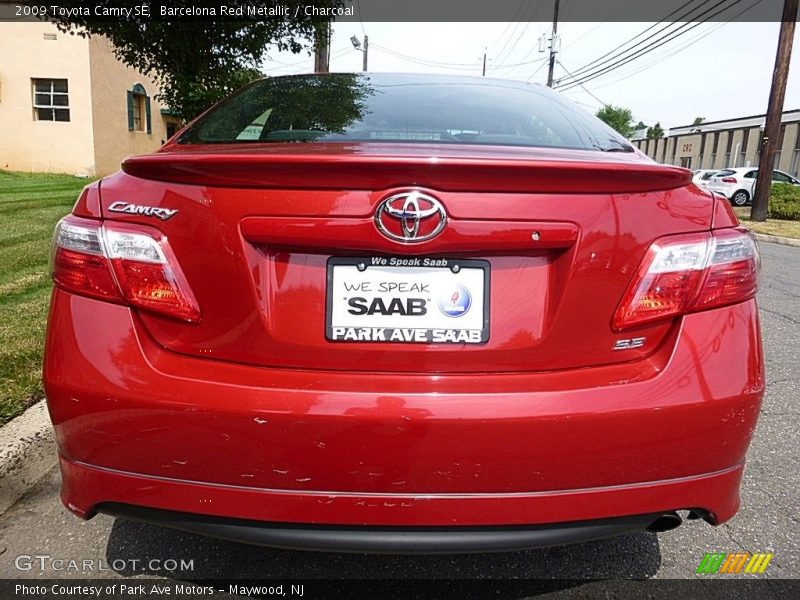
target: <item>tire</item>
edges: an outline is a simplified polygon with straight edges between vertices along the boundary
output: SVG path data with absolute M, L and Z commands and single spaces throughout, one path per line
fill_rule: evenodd
M 749 201 L 750 197 L 747 191 L 743 190 L 737 190 L 731 198 L 731 203 L 736 206 L 742 206 L 746 205 Z

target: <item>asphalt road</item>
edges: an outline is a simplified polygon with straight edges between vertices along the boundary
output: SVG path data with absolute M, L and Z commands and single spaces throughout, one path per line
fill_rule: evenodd
M 117 578 L 174 576 L 179 579 L 234 578 L 544 578 L 607 580 L 620 578 L 643 579 L 696 579 L 695 568 L 705 552 L 772 552 L 775 556 L 763 578 L 800 578 L 800 552 L 797 538 L 799 513 L 800 463 L 798 424 L 800 392 L 800 248 L 762 244 L 763 271 L 759 297 L 767 365 L 767 392 L 749 458 L 743 486 L 743 506 L 737 516 L 727 524 L 714 528 L 701 521 L 688 521 L 679 529 L 661 534 L 643 533 L 566 547 L 490 555 L 400 557 L 310 553 L 266 549 L 215 540 L 102 516 L 85 523 L 70 515 L 58 501 L 59 476 L 55 470 L 41 487 L 21 500 L 0 519 L 0 578 L 79 577 Z M 15 567 L 16 556 L 37 554 L 76 560 L 93 559 L 111 570 L 75 572 L 40 569 L 38 564 L 23 572 Z M 112 567 L 122 559 L 170 559 L 194 560 L 192 572 L 170 572 L 153 568 Z M 603 590 L 603 580 L 564 588 L 555 594 L 588 597 Z

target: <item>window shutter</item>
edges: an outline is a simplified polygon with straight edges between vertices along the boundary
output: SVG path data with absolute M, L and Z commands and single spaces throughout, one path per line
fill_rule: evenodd
M 127 101 L 128 123 L 128 130 L 133 132 L 134 128 L 134 107 L 133 102 L 134 100 L 132 91 L 127 91 Z
M 149 96 L 145 96 L 146 120 L 146 131 L 148 134 L 152 134 L 151 115 L 151 104 Z

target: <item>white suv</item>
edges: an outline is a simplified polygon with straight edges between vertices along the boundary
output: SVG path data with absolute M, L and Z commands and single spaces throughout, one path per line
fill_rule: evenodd
M 758 172 L 758 168 L 747 167 L 745 168 L 730 168 L 719 171 L 710 178 L 707 186 L 708 190 L 724 194 L 734 206 L 743 206 L 749 203 L 752 199 Z M 774 170 L 772 178 L 773 183 L 786 183 L 800 186 L 800 180 L 780 171 Z

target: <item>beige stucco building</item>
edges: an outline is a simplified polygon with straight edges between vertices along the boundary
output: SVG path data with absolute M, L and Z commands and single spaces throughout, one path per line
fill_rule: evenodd
M 692 125 L 670 128 L 668 136 L 660 139 L 647 139 L 635 136 L 632 141 L 639 149 L 658 162 L 694 169 L 722 169 L 728 167 L 754 167 L 758 165 L 758 150 L 765 123 L 765 114 L 719 121 L 705 122 L 697 126 Z M 783 112 L 778 142 L 778 151 L 775 161 L 775 168 L 795 176 L 800 175 L 800 109 Z
M 158 89 L 152 80 L 117 60 L 107 39 L 97 36 L 86 38 L 59 32 L 52 23 L 7 23 L 0 37 L 0 169 L 8 170 L 65 173 L 90 176 L 102 176 L 116 171 L 124 157 L 154 151 L 174 132 L 179 122 L 155 99 Z

